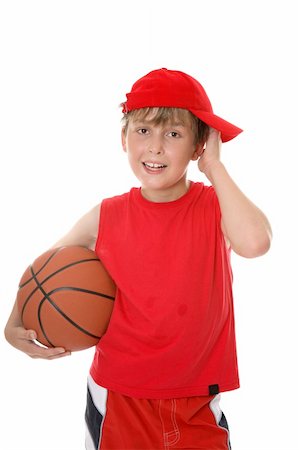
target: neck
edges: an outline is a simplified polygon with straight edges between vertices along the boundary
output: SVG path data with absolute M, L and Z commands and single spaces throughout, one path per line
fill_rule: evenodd
M 164 203 L 174 201 L 178 199 L 187 193 L 190 187 L 191 182 L 187 180 L 184 180 L 184 184 L 166 189 L 161 190 L 147 189 L 143 187 L 141 189 L 141 193 L 144 198 L 152 202 L 157 203 Z

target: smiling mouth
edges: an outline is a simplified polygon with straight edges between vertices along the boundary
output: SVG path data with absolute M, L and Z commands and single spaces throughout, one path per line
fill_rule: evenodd
M 151 170 L 154 170 L 166 168 L 167 166 L 163 164 L 155 163 L 143 162 L 142 164 L 147 168 Z

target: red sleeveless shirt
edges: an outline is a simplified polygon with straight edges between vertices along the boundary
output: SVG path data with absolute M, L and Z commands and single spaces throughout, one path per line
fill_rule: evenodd
M 118 286 L 113 313 L 107 332 L 98 343 L 90 372 L 96 383 L 106 388 L 132 397 L 161 399 L 214 394 L 239 387 L 235 337 L 230 257 L 220 225 L 221 215 L 218 201 L 214 189 L 199 183 L 192 183 L 189 191 L 176 201 L 164 203 L 154 203 L 143 198 L 140 188 L 133 188 L 129 193 L 104 200 L 102 204 L 96 252 Z

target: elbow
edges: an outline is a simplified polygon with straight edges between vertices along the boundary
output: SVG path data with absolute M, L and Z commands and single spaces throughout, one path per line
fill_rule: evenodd
M 241 245 L 237 246 L 236 246 L 235 250 L 233 247 L 231 248 L 239 255 L 246 258 L 255 258 L 261 256 L 265 254 L 269 251 L 271 244 L 271 237 L 272 236 L 268 235 L 266 236 L 248 240 Z
M 271 244 L 270 240 L 266 240 L 256 243 L 254 243 L 248 248 L 246 253 L 244 256 L 244 257 L 249 258 L 255 258 L 261 256 L 265 254 L 269 251 Z

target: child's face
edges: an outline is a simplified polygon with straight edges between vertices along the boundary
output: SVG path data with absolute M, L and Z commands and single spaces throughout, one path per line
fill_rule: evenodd
M 190 160 L 196 160 L 201 152 L 202 145 L 194 145 L 194 134 L 189 124 L 184 124 L 177 121 L 156 125 L 145 119 L 140 120 L 130 120 L 127 128 L 127 132 L 122 131 L 122 139 L 123 149 L 127 152 L 130 165 L 136 177 L 141 181 L 143 196 L 152 201 L 173 201 L 186 193 L 188 189 L 188 183 L 186 179 L 187 170 Z

